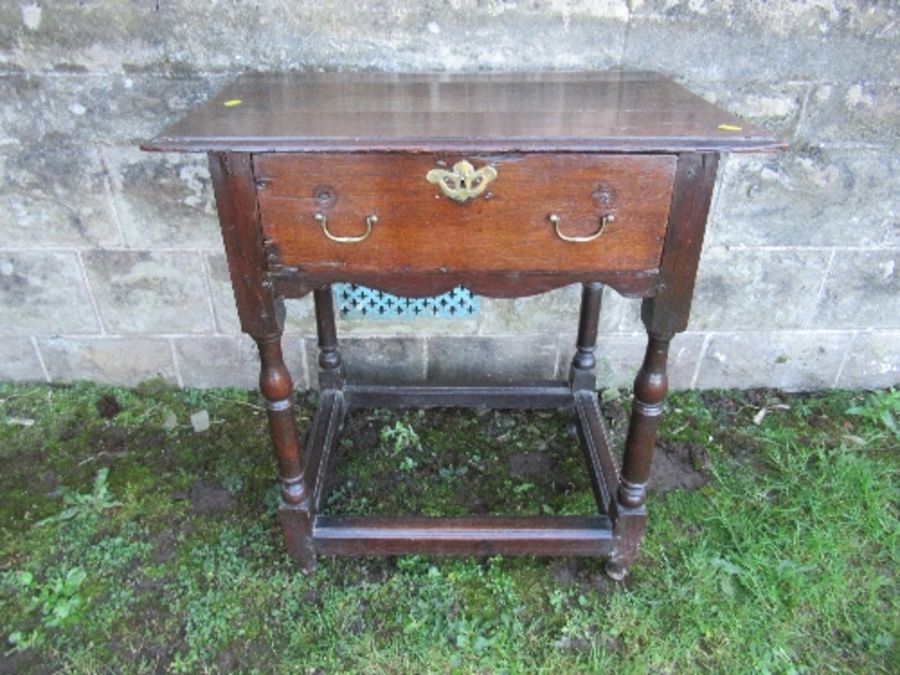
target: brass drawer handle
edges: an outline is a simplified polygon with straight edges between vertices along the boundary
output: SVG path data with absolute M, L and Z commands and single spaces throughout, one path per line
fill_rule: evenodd
M 327 217 L 321 213 L 315 213 L 314 219 L 321 224 L 324 234 L 331 240 L 338 243 L 358 243 L 367 239 L 371 234 L 373 225 L 378 222 L 378 217 L 374 214 L 367 216 L 365 220 L 366 224 L 366 231 L 362 235 L 356 236 L 340 236 L 332 234 L 328 229 L 327 222 Z
M 597 239 L 603 232 L 606 225 L 614 221 L 615 217 L 611 214 L 603 215 L 600 219 L 598 229 L 593 234 L 585 236 L 571 236 L 563 234 L 560 230 L 560 223 L 561 219 L 559 215 L 553 213 L 548 216 L 548 220 L 554 225 L 555 231 L 558 237 L 564 241 L 575 243 L 586 243 Z

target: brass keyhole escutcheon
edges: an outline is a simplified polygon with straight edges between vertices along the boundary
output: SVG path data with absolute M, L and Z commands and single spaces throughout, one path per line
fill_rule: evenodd
M 484 192 L 488 184 L 496 178 L 498 173 L 495 167 L 486 165 L 476 170 L 472 164 L 464 159 L 454 164 L 452 170 L 440 169 L 432 169 L 426 175 L 426 180 L 430 183 L 438 185 L 447 197 L 461 203 L 478 196 Z

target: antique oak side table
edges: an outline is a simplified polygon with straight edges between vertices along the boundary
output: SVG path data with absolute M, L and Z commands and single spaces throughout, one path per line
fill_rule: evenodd
M 142 148 L 151 151 L 207 152 L 241 328 L 257 342 L 261 360 L 260 387 L 265 398 L 281 484 L 280 518 L 289 553 L 309 570 L 318 554 L 386 554 L 391 553 L 585 555 L 607 557 L 607 572 L 619 579 L 636 555 L 646 522 L 645 490 L 666 388 L 666 362 L 670 338 L 686 328 L 697 266 L 720 152 L 770 150 L 780 146 L 776 140 L 653 73 L 602 72 L 594 73 L 448 74 L 247 74 Z M 599 512 L 594 516 L 449 518 L 329 516 L 319 513 L 326 471 L 348 409 L 369 406 L 484 406 L 502 408 L 562 407 L 573 411 Z M 534 294 L 572 283 L 583 283 L 577 342 L 568 381 L 551 383 L 390 386 L 345 382 L 337 340 L 331 283 L 354 282 L 405 296 L 432 296 L 461 284 L 482 295 L 508 298 Z M 594 353 L 603 284 L 627 296 L 640 297 L 649 344 L 634 386 L 634 400 L 620 471 L 597 403 Z M 283 297 L 295 298 L 314 294 L 318 334 L 321 399 L 303 448 L 295 421 L 291 379 L 282 356 Z

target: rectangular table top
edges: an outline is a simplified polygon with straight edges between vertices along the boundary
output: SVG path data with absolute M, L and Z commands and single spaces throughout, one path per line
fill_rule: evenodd
M 621 152 L 736 151 L 772 150 L 783 145 L 768 132 L 751 125 L 713 105 L 660 75 L 646 72 L 606 71 L 599 72 L 487 73 L 322 73 L 244 74 L 209 101 L 141 147 L 146 150 L 199 152 L 220 151 L 262 152 L 267 151 L 543 152 L 566 151 Z

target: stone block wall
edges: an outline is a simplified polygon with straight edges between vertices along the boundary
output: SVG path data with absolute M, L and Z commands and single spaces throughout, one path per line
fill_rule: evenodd
M 132 2 L 1 0 L 0 22 L 0 378 L 62 382 L 83 379 L 129 384 L 158 375 L 182 385 L 254 387 L 256 372 L 253 344 L 239 334 L 204 156 L 141 154 L 136 145 L 204 100 L 240 71 L 299 69 L 349 70 L 600 69 L 617 66 L 661 71 L 712 102 L 777 132 L 792 145 L 781 155 L 729 156 L 721 165 L 690 329 L 673 343 L 672 376 L 674 387 L 774 386 L 789 389 L 890 386 L 900 381 L 900 307 L 898 206 L 900 158 L 900 7 L 892 0 L 772 0 L 758 3 L 733 0 L 484 0 L 284 3 L 197 0 Z M 483 299 L 479 316 L 465 320 L 341 321 L 348 367 L 355 374 L 418 380 L 453 379 L 477 370 L 501 379 L 562 376 L 574 341 L 579 289 L 572 287 L 534 298 L 506 301 Z M 636 303 L 609 292 L 605 298 L 600 345 L 603 385 L 629 385 L 645 343 Z M 313 323 L 308 301 L 289 302 L 287 354 L 299 387 L 315 386 Z

